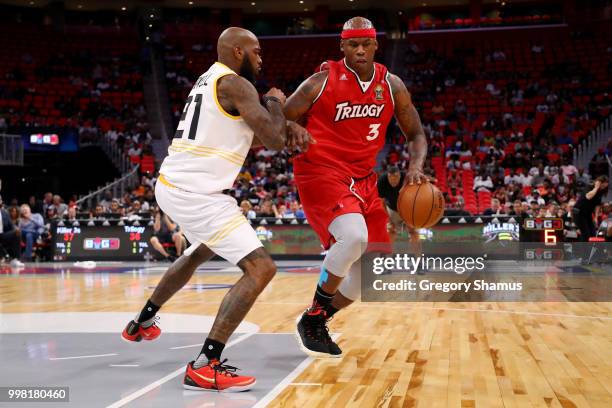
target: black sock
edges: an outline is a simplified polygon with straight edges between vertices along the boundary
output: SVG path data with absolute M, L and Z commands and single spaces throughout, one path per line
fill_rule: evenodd
M 207 338 L 202 349 L 201 353 L 206 355 L 209 361 L 214 359 L 220 360 L 222 352 L 226 344 Z
M 334 294 L 327 293 L 321 286 L 322 285 L 318 285 L 316 289 L 315 294 L 313 300 L 313 307 L 321 307 L 325 309 L 331 302 L 332 298 L 333 298 Z
M 335 308 L 330 302 L 324 309 L 326 312 L 326 316 L 327 318 L 331 318 L 335 313 L 339 311 L 339 309 Z
M 208 364 L 210 360 L 219 360 L 220 362 L 222 352 L 226 344 L 207 338 L 197 359 L 194 361 L 193 366 L 196 369 L 200 368 Z
M 149 299 L 144 307 L 135 320 L 138 324 L 139 323 L 145 322 L 153 318 L 159 310 L 161 306 L 158 306 L 152 303 L 150 299 Z

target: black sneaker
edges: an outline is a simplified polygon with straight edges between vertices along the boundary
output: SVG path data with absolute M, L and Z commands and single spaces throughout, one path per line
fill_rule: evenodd
M 307 354 L 316 357 L 338 358 L 342 356 L 342 351 L 337 344 L 333 341 L 329 335 L 325 311 L 321 308 L 309 308 L 297 320 L 296 337 L 301 349 Z

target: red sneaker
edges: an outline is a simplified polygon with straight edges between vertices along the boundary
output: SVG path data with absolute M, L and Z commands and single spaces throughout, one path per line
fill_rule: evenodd
M 184 389 L 195 390 L 225 392 L 237 392 L 246 391 L 252 388 L 256 383 L 256 378 L 249 376 L 241 376 L 234 373 L 238 368 L 223 364 L 228 360 L 226 359 L 222 361 L 212 360 L 209 364 L 198 369 L 194 369 L 193 365 L 193 361 L 188 364 L 185 375 L 183 385 Z
M 161 333 L 161 329 L 157 325 L 157 319 L 151 326 L 144 328 L 138 323 L 133 320 L 131 320 L 123 331 L 122 334 L 122 338 L 126 341 L 140 342 L 143 339 L 148 341 L 156 339 Z

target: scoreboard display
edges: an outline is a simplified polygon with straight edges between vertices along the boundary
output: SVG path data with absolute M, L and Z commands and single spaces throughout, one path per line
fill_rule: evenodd
M 539 217 L 541 218 L 524 218 L 521 223 L 520 234 L 520 242 L 535 242 L 553 245 L 564 241 L 564 223 L 563 219 L 559 218 Z
M 53 227 L 53 236 L 52 243 L 54 251 L 54 260 L 59 261 L 111 260 L 136 261 L 144 260 L 146 254 L 151 251 L 149 242 L 153 229 L 142 226 L 64 226 L 56 226 Z

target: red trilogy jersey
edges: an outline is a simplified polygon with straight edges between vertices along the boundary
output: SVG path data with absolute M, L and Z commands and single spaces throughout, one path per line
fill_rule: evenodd
M 329 73 L 321 93 L 313 104 L 308 114 L 306 127 L 317 143 L 311 144 L 308 151 L 295 159 L 295 173 L 308 174 L 310 169 L 324 167 L 335 169 L 350 177 L 361 178 L 371 173 L 376 163 L 377 152 L 384 146 L 387 127 L 394 114 L 394 103 L 385 65 L 374 63 L 375 70 L 372 82 L 361 83 L 357 73 L 347 66 L 344 59 L 339 61 L 328 61 Z

